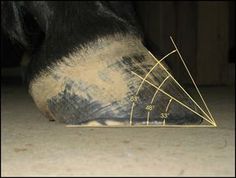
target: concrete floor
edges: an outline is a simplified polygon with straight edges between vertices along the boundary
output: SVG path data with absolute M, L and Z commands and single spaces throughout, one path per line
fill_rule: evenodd
M 48 122 L 39 112 L 24 88 L 19 86 L 4 85 L 1 91 L 1 135 L 1 163 L 2 176 L 235 176 L 235 112 L 234 87 L 210 87 L 200 89 L 209 106 L 218 125 L 218 128 L 67 128 L 62 124 L 54 122 Z

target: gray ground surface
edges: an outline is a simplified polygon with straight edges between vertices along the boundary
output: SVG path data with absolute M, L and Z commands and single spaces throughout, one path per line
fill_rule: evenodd
M 31 99 L 22 87 L 12 86 L 3 86 L 1 92 L 1 117 L 2 121 L 1 130 L 1 160 L 2 176 L 125 176 L 221 176 L 231 176 L 235 175 L 235 114 L 234 87 L 216 87 L 202 88 L 201 90 L 218 124 L 218 128 L 67 128 L 62 124 L 50 122 L 41 115 Z

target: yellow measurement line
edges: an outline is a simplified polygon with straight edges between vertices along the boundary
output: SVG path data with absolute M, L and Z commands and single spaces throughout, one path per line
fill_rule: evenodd
M 215 121 L 205 102 L 205 101 L 202 96 L 192 76 L 188 69 L 188 68 L 183 59 L 182 56 L 179 51 L 174 41 L 170 35 L 170 38 L 180 58 L 187 72 L 188 72 L 189 76 L 191 79 L 201 99 L 204 104 L 205 108 L 206 108 L 208 113 L 211 117 L 212 121 L 215 122 Z
M 154 101 L 156 94 L 157 96 L 158 90 L 156 90 L 152 98 L 151 103 L 151 105 Z
M 168 75 L 162 82 L 159 86 L 152 98 L 151 102 L 151 106 L 154 101 L 154 97 L 155 98 L 159 90 L 165 82 L 170 76 Z M 150 118 L 150 112 L 152 111 L 148 111 L 147 118 L 147 126 L 149 124 Z
M 174 53 L 175 52 L 177 51 L 175 50 L 172 51 L 159 60 L 159 62 L 156 58 L 157 62 L 152 68 L 151 68 L 149 72 L 145 75 L 144 80 L 142 80 L 141 84 L 140 84 L 136 93 L 137 96 L 140 90 L 142 85 L 143 85 L 144 81 L 148 76 L 154 69 L 158 64 L 159 64 L 166 58 L 170 55 Z M 131 108 L 130 119 L 130 124 L 132 124 L 133 114 L 134 103 Z
M 172 100 L 172 98 L 171 98 L 168 103 L 166 108 L 165 111 L 167 114 L 169 106 Z M 164 117 L 163 125 L 165 125 L 165 119 Z
M 175 82 L 184 92 L 192 101 L 193 102 L 194 102 L 197 107 L 206 115 L 208 119 L 212 121 L 213 125 L 216 125 L 215 121 L 211 119 L 208 115 L 208 114 L 205 113 L 205 112 L 196 102 L 186 91 L 179 83 L 168 71 L 160 62 L 159 65 L 169 74 L 167 75 L 171 75 L 170 76 Z M 154 58 L 154 60 L 158 61 L 153 54 L 149 51 L 148 51 L 150 55 Z
M 169 53 L 160 60 L 158 61 L 157 59 L 157 62 L 150 70 L 145 76 L 143 81 L 141 83 L 136 93 L 136 96 L 138 94 L 140 90 L 142 85 L 144 82 L 144 81 L 152 71 L 153 71 L 156 66 L 158 66 L 159 62 L 160 63 L 166 58 L 170 55 L 174 53 L 175 52 L 177 51 L 175 50 L 173 50 L 173 51 Z
M 167 112 L 170 104 L 172 100 L 172 97 L 169 101 L 165 110 L 165 112 Z
M 165 119 L 164 117 L 163 126 L 167 125 L 165 123 Z
M 162 128 L 160 127 L 167 128 L 213 128 L 217 126 L 211 125 L 130 125 L 132 126 L 128 125 L 122 125 L 124 126 L 118 125 L 117 126 L 113 125 L 109 126 L 109 125 L 94 126 L 78 125 L 67 125 L 64 127 L 71 128 L 148 128 L 146 127 L 153 128 L 158 128 L 156 127 Z
M 130 116 L 130 125 L 132 125 L 133 112 L 133 110 L 135 103 L 133 102 L 132 104 Z
M 149 125 L 150 115 L 150 111 L 148 111 L 147 116 L 147 125 Z M 151 104 L 153 103 L 154 97 L 154 95 L 155 97 L 158 92 L 158 90 L 156 90 L 152 99 Z
M 149 125 L 149 123 L 150 111 L 148 111 L 147 116 L 146 126 L 147 125 Z
M 160 91 L 174 100 L 183 106 L 199 116 L 200 117 L 207 121 L 208 122 L 214 125 L 215 125 L 212 121 L 207 119 L 192 109 L 183 103 L 181 102 L 177 99 L 171 95 L 167 93 L 161 89 L 159 89 Z M 147 80 L 145 78 L 145 82 L 149 83 L 150 85 L 157 89 L 159 88 Z M 143 80 L 143 78 L 134 72 L 132 70 L 131 72 L 141 79 Z
M 158 92 L 158 91 L 169 77 L 171 76 L 169 74 L 163 81 L 160 85 L 156 91 L 156 92 L 151 101 L 151 105 L 154 101 L 154 99 L 156 95 Z

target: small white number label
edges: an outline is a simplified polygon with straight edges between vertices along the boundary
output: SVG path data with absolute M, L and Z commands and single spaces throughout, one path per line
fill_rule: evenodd
M 150 111 L 154 109 L 155 105 L 147 105 L 145 109 Z
M 163 118 L 168 118 L 169 114 L 170 113 L 161 113 L 160 116 L 163 120 Z
M 138 100 L 138 96 L 132 96 L 130 99 L 131 102 L 137 102 Z

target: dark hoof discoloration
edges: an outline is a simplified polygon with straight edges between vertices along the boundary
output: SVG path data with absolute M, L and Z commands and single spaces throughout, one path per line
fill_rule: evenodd
M 50 117 L 54 119 L 68 124 L 89 125 L 128 125 L 132 122 L 132 125 L 146 125 L 147 123 L 151 125 L 172 124 L 200 124 L 203 119 L 162 92 L 157 90 L 158 87 L 193 110 L 200 113 L 198 108 L 194 104 L 175 83 L 162 66 L 156 66 L 145 79 L 151 83 L 145 82 L 131 72 L 134 72 L 143 78 L 156 63 L 138 39 L 130 37 L 124 38 L 117 36 L 110 39 L 106 38 L 88 45 L 88 49 L 79 51 L 69 57 L 64 59 L 48 71 L 43 71 L 31 84 L 30 91 L 37 105 L 44 114 L 49 113 Z

